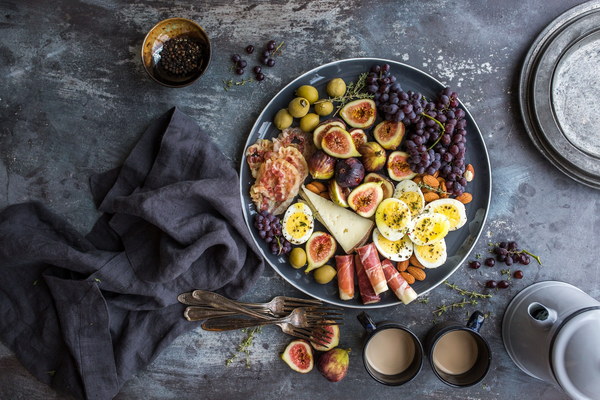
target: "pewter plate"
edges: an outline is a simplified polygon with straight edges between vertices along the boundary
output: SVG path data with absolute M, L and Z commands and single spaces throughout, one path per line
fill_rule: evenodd
M 597 126 L 597 106 L 600 90 L 600 1 L 596 0 L 573 8 L 557 18 L 538 36 L 527 55 L 522 69 L 519 89 L 521 112 L 529 135 L 536 146 L 548 160 L 569 177 L 593 188 L 600 189 L 600 131 Z
M 248 192 L 254 182 L 246 162 L 245 150 L 259 139 L 272 139 L 280 133 L 273 125 L 272 121 L 277 111 L 286 107 L 293 98 L 296 88 L 305 84 L 314 85 L 319 91 L 321 96 L 325 96 L 325 86 L 330 79 L 341 77 L 347 82 L 355 81 L 361 73 L 368 72 L 372 65 L 388 63 L 391 67 L 391 73 L 396 76 L 403 89 L 417 91 L 429 98 L 434 98 L 444 88 L 443 84 L 424 72 L 405 64 L 389 60 L 373 58 L 359 58 L 338 61 L 323 65 L 305 73 L 284 87 L 265 107 L 249 133 L 240 165 L 240 189 L 244 218 L 253 238 L 269 265 L 280 275 L 293 286 L 311 296 L 329 303 L 352 308 L 377 308 L 401 304 L 392 291 L 384 292 L 380 303 L 362 305 L 357 287 L 354 300 L 344 301 L 339 299 L 336 279 L 324 286 L 315 282 L 311 274 L 304 274 L 303 269 L 297 270 L 291 267 L 286 256 L 276 256 L 271 254 L 265 242 L 258 237 L 258 232 L 253 225 L 253 220 L 256 210 Z M 467 143 L 466 162 L 472 164 L 476 172 L 476 178 L 466 188 L 473 196 L 473 201 L 466 205 L 468 223 L 460 229 L 449 233 L 446 239 L 448 258 L 445 264 L 435 269 L 427 269 L 427 279 L 412 285 L 416 292 L 421 295 L 431 290 L 448 278 L 462 265 L 474 246 L 482 231 L 490 204 L 491 188 L 491 171 L 487 150 L 480 131 L 468 110 L 461 104 L 466 113 L 467 127 Z M 326 230 L 317 221 L 314 230 Z M 333 258 L 329 264 L 334 265 Z M 342 254 L 340 249 L 337 254 Z

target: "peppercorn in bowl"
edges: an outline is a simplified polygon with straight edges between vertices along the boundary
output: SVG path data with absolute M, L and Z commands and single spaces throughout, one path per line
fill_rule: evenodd
M 167 87 L 184 87 L 194 82 L 204 73 L 210 63 L 211 55 L 210 41 L 202 27 L 193 21 L 183 18 L 171 18 L 162 21 L 155 25 L 148 33 L 144 39 L 141 52 L 142 62 L 147 73 L 155 81 Z

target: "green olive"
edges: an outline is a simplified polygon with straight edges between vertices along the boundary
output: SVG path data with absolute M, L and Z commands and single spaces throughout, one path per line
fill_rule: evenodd
M 310 104 L 312 104 L 318 100 L 319 96 L 318 90 L 314 87 L 309 85 L 304 85 L 299 87 L 296 91 L 296 95 L 300 97 L 302 97 L 308 100 Z
M 328 82 L 326 89 L 327 92 L 330 97 L 337 97 L 342 96 L 345 94 L 346 90 L 346 84 L 343 79 L 339 78 L 335 78 Z
M 324 265 L 314 271 L 314 278 L 317 283 L 322 284 L 326 284 L 330 282 L 336 275 L 336 271 L 332 266 L 328 265 Z
M 305 116 L 308 112 L 310 107 L 308 100 L 302 97 L 297 97 L 291 101 L 288 106 L 288 111 L 291 116 L 295 118 L 301 118 Z
M 317 103 L 314 106 L 314 112 L 320 116 L 326 116 L 332 113 L 334 108 L 333 103 L 329 101 L 324 101 Z
M 283 130 L 292 126 L 293 118 L 290 114 L 287 109 L 280 109 L 276 114 L 274 118 L 274 124 L 278 130 Z
M 312 132 L 320 122 L 320 118 L 317 114 L 313 113 L 309 113 L 300 119 L 300 121 L 299 125 L 301 130 L 305 132 Z
M 289 256 L 289 261 L 293 268 L 298 269 L 302 267 L 306 264 L 307 258 L 306 253 L 304 249 L 299 247 L 295 247 L 291 252 Z

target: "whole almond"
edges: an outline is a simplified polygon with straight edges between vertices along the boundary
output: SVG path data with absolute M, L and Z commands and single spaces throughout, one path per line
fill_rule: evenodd
M 420 175 L 416 176 L 414 179 L 413 177 L 413 182 L 417 183 L 418 184 L 422 183 L 422 177 Z
M 439 172 L 440 174 L 439 170 L 436 170 L 434 174 L 432 176 L 436 178 L 436 180 L 439 176 Z
M 412 275 L 406 272 L 400 272 L 400 275 L 406 280 L 409 285 L 414 284 L 415 280 L 415 277 Z
M 397 263 L 397 268 L 399 272 L 405 272 L 407 268 L 409 265 L 409 261 L 407 260 L 403 261 L 401 261 Z
M 418 260 L 415 255 L 416 254 L 411 255 L 409 262 L 412 266 L 415 266 L 423 269 L 425 268 Z
M 430 192 L 432 191 L 423 194 L 425 202 L 429 203 L 430 202 L 438 199 L 441 197 L 435 192 Z
M 470 203 L 472 200 L 472 196 L 470 193 L 466 192 L 465 192 L 460 195 L 456 197 L 456 200 L 460 201 L 461 203 L 466 204 Z
M 467 182 L 471 182 L 474 178 L 475 173 L 474 168 L 472 165 L 473 164 L 467 164 L 466 169 L 465 167 L 465 172 L 463 173 L 463 177 L 465 178 Z
M 306 189 L 307 189 L 314 193 L 318 194 L 322 192 L 315 184 L 316 183 L 312 182 L 306 185 Z
M 318 189 L 319 193 L 324 191 L 328 191 L 328 189 L 322 182 L 316 181 L 314 181 L 310 183 L 315 186 Z
M 447 191 L 446 183 L 444 182 L 440 182 L 440 191 L 441 189 L 440 196 L 442 198 L 447 198 L 449 195 Z
M 412 275 L 415 279 L 419 281 L 422 281 L 426 278 L 426 274 L 424 270 L 416 267 L 409 266 L 407 269 L 407 272 Z
M 320 196 L 328 200 L 331 200 L 330 196 L 328 191 L 324 191 L 324 192 L 319 193 Z
M 423 183 L 433 188 L 437 188 L 439 186 L 439 182 L 434 176 L 430 175 L 424 175 L 423 178 Z

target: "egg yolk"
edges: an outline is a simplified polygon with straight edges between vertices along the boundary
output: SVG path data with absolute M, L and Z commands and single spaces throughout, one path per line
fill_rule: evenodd
M 445 220 L 441 220 L 437 218 L 427 217 L 421 219 L 414 229 L 412 233 L 413 237 L 419 238 L 422 242 L 427 243 L 433 242 L 442 238 L 448 233 L 449 223 Z
M 399 197 L 399 199 L 405 202 L 408 206 L 410 210 L 412 215 L 415 216 L 421 211 L 423 205 L 422 203 L 423 201 L 419 194 L 415 192 L 403 192 Z
M 451 227 L 457 226 L 460 221 L 460 215 L 458 210 L 453 205 L 445 204 L 447 205 L 443 205 L 433 208 L 433 212 L 445 215 L 449 220 L 451 225 Z
M 310 227 L 310 222 L 308 217 L 305 213 L 301 212 L 296 212 L 291 214 L 287 220 L 285 227 L 286 231 L 295 239 L 299 239 L 303 237 L 309 231 Z

